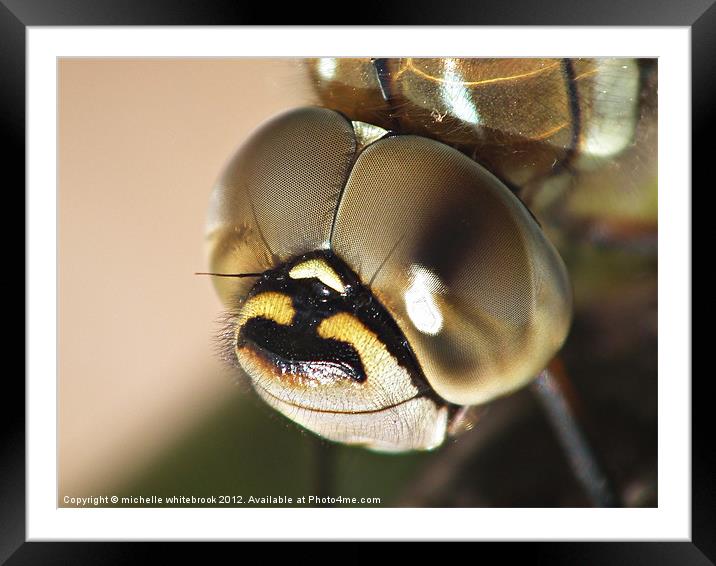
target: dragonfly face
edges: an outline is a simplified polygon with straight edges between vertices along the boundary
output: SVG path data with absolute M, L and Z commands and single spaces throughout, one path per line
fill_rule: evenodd
M 303 426 L 328 439 L 392 452 L 439 446 L 465 406 L 484 403 L 518 389 L 533 378 L 561 348 L 571 323 L 572 291 L 562 259 L 516 194 L 527 195 L 576 170 L 589 170 L 621 153 L 633 141 L 640 70 L 632 60 L 320 60 L 306 62 L 324 109 L 310 108 L 291 111 L 265 124 L 242 147 L 226 169 L 213 194 L 207 231 L 212 272 L 258 276 L 215 279 L 217 290 L 234 317 L 223 338 L 227 355 L 249 375 L 257 391 L 269 404 Z

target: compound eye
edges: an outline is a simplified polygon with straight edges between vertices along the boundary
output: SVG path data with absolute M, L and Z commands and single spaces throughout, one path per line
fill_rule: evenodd
M 428 139 L 414 136 L 398 136 L 377 141 L 362 152 L 352 170 L 337 213 L 332 248 L 352 265 L 362 265 L 360 275 L 393 316 L 409 341 L 429 383 L 441 397 L 455 404 L 477 404 L 514 390 L 533 378 L 559 349 L 566 337 L 571 317 L 571 292 L 564 264 L 529 212 L 500 181 L 479 165 L 452 148 Z
M 327 247 L 335 205 L 347 178 L 356 150 L 356 140 L 351 123 L 338 113 L 321 108 L 303 108 L 280 115 L 260 127 L 238 151 L 229 163 L 212 192 L 207 225 L 207 242 L 211 271 L 221 273 L 253 273 L 268 270 L 294 257 Z M 251 287 L 251 280 L 215 278 L 214 283 L 224 304 L 232 306 L 238 296 L 244 296 Z

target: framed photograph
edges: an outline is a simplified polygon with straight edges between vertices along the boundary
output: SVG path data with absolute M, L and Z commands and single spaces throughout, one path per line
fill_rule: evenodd
M 27 403 L 8 430 L 8 485 L 25 485 L 8 493 L 5 557 L 20 565 L 48 557 L 48 541 L 402 540 L 553 541 L 529 551 L 559 563 L 579 554 L 587 564 L 611 560 L 706 564 L 713 555 L 713 481 L 694 416 L 702 410 L 691 370 L 691 120 L 709 109 L 712 6 L 693 7 L 693 13 L 621 21 L 617 7 L 586 19 L 516 22 L 453 13 L 463 26 L 364 27 L 142 26 L 137 24 L 215 24 L 219 16 L 170 14 L 78 11 L 71 18 L 53 8 L 29 10 L 8 4 L 3 13 L 8 42 L 5 76 L 14 80 L 2 112 L 19 142 L 10 164 L 26 184 L 27 235 L 26 382 L 14 384 Z M 52 549 L 74 564 L 88 559 L 80 545 Z

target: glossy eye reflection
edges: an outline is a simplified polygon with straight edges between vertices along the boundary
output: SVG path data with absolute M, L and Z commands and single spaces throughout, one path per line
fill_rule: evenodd
M 216 278 L 215 283 L 224 302 L 235 314 L 232 349 L 260 396 L 292 420 L 328 439 L 392 451 L 432 448 L 440 444 L 460 406 L 486 402 L 528 383 L 545 365 L 565 340 L 571 316 L 571 291 L 563 263 L 526 208 L 497 178 L 465 155 L 436 141 L 412 135 L 394 135 L 366 124 L 351 122 L 331 109 L 305 108 L 282 114 L 259 129 L 238 152 L 214 190 L 210 212 L 208 242 L 213 273 L 264 273 L 258 280 Z
M 443 318 L 440 308 L 435 299 L 435 295 L 442 286 L 436 276 L 428 270 L 420 266 L 411 266 L 412 282 L 404 294 L 406 311 L 415 327 L 421 332 L 432 335 L 437 334 L 443 326 Z

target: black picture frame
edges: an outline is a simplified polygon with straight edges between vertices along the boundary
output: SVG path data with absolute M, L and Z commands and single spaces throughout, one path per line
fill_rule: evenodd
M 7 198 L 25 184 L 25 43 L 27 26 L 199 25 L 251 25 L 287 23 L 313 25 L 321 21 L 331 24 L 341 23 L 335 5 L 281 7 L 253 4 L 249 7 L 226 0 L 200 3 L 166 0 L 113 2 L 109 0 L 0 0 L 0 130 L 8 142 L 2 152 L 7 207 L 7 219 L 18 214 Z M 691 28 L 692 76 L 692 156 L 694 179 L 706 169 L 707 132 L 712 128 L 716 85 L 716 7 L 711 0 L 691 0 L 673 3 L 638 0 L 629 3 L 613 0 L 596 2 L 559 0 L 493 2 L 484 5 L 468 2 L 441 2 L 438 10 L 433 3 L 421 2 L 381 2 L 379 6 L 365 5 L 350 13 L 355 18 L 352 24 L 435 25 L 686 26 Z M 625 542 L 482 544 L 492 554 L 499 554 L 501 560 L 521 558 L 543 564 L 714 564 L 716 557 L 716 475 L 711 439 L 706 374 L 692 380 L 692 533 L 691 542 Z M 0 562 L 10 564 L 113 564 L 156 555 L 157 545 L 142 543 L 51 543 L 25 542 L 25 386 L 18 370 L 5 370 L 0 451 Z M 162 562 L 167 564 L 178 549 L 185 560 L 196 552 L 204 563 L 212 558 L 205 544 L 199 549 L 183 547 L 174 550 L 162 549 Z M 4 281 L 14 280 L 19 265 L 25 265 L 25 258 L 5 261 L 9 272 Z M 19 230 L 6 221 L 4 227 L 8 244 L 18 239 Z M 9 245 L 5 250 L 19 250 L 19 246 Z M 11 337 L 22 335 L 12 327 Z M 24 198 L 17 206 L 25 209 Z M 681 380 L 688 376 L 670 376 Z

